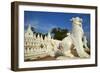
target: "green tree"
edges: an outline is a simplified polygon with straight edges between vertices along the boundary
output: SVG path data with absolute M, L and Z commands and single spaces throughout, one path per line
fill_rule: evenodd
M 68 33 L 68 29 L 57 28 L 53 28 L 51 31 L 51 35 L 52 34 L 54 39 L 61 40 L 67 36 L 66 34 Z

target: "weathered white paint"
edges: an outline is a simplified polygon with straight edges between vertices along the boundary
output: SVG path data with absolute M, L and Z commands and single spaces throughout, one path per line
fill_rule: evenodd
M 52 39 L 49 31 L 48 36 L 45 36 L 44 40 L 43 37 L 38 34 L 36 37 L 36 34 L 33 33 L 31 29 L 31 27 L 29 24 L 27 31 L 25 33 L 24 39 L 24 43 L 25 53 L 24 51 L 25 55 L 26 58 L 25 59 L 29 58 L 33 58 L 28 56 L 36 55 L 34 56 L 37 57 L 35 56 L 40 57 L 42 57 L 47 55 L 48 57 L 48 55 L 54 57 L 55 55 L 56 49 L 57 51 L 57 46 L 58 46 L 60 41 Z M 42 48 L 41 46 L 42 44 Z
M 78 55 L 81 57 L 89 57 L 89 56 L 85 51 L 83 47 L 83 44 L 82 39 L 84 35 L 84 32 L 82 26 L 82 19 L 78 17 L 73 18 L 71 19 L 72 23 L 72 31 L 70 35 L 67 36 L 69 37 L 66 37 L 63 39 L 61 45 L 62 43 L 63 51 L 64 55 L 67 56 L 73 57 L 73 56 L 70 51 L 71 49 L 71 45 L 73 44 L 74 45 L 76 50 L 77 50 Z M 87 44 L 86 40 L 86 36 L 84 39 L 84 43 L 87 48 L 86 42 Z

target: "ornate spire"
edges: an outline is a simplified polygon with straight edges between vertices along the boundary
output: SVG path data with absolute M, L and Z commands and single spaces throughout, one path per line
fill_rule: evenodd
M 33 38 L 36 39 L 36 34 L 34 32 Z
M 45 42 L 47 39 L 47 37 L 45 35 L 44 38 Z
M 33 31 L 31 29 L 31 25 L 29 23 L 27 31 Z
M 26 33 L 28 37 L 33 37 L 33 31 L 31 29 L 31 25 L 29 23 Z
M 48 34 L 48 38 L 51 39 L 51 36 L 49 31 Z
M 43 40 L 43 38 L 41 34 L 40 38 L 42 42 Z

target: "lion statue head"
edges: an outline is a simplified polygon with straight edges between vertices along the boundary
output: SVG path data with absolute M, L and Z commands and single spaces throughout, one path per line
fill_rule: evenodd
M 78 26 L 82 27 L 82 20 L 83 22 L 82 18 L 78 17 L 74 17 L 69 21 L 72 21 L 72 24 L 75 25 L 80 25 Z

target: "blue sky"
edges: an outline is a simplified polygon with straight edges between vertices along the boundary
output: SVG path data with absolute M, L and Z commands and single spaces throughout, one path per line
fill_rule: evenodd
M 82 24 L 83 28 L 83 29 L 85 33 L 88 38 L 90 37 L 90 14 L 88 14 L 80 13 L 82 14 L 78 13 L 63 13 L 59 12 L 61 13 L 55 12 L 46 12 L 32 11 L 24 11 L 24 23 L 25 31 L 26 29 L 29 24 L 34 27 L 37 32 L 46 33 L 51 30 L 51 29 L 56 27 L 65 28 L 69 30 L 70 32 L 72 28 L 72 24 L 70 20 L 72 17 L 81 17 L 83 20 L 83 26 Z

